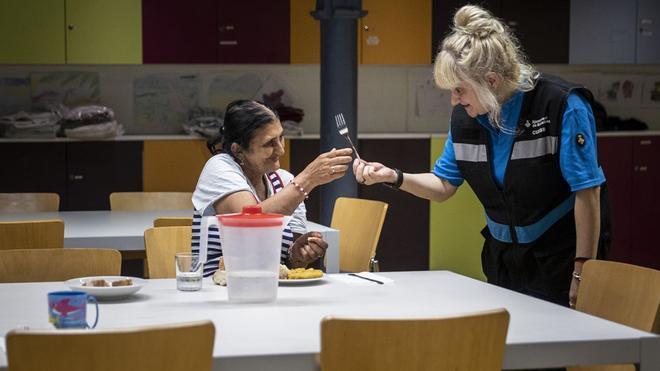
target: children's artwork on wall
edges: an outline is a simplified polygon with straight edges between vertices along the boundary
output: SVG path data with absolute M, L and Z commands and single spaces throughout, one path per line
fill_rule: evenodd
M 589 73 L 562 73 L 561 77 L 567 81 L 581 85 L 588 89 L 593 95 L 595 99 L 599 99 L 601 85 L 601 81 L 604 74 L 598 73 L 587 72 Z
M 656 75 L 654 76 L 648 76 L 645 78 L 642 90 L 643 90 L 642 97 L 642 103 L 644 107 L 653 108 L 660 108 L 660 75 Z
M 229 102 L 239 99 L 256 99 L 261 100 L 259 93 L 267 76 L 249 72 L 228 72 L 213 77 L 209 86 L 208 101 L 209 106 L 224 110 Z
M 49 110 L 61 104 L 69 108 L 90 104 L 98 104 L 100 101 L 100 85 L 98 72 L 64 71 L 60 72 L 34 72 L 30 74 L 31 84 L 31 110 Z
M 26 74 L 21 76 L 8 76 L 0 77 L 0 116 L 3 115 L 13 114 L 22 111 L 29 111 L 31 106 L 30 93 L 30 78 Z
M 603 75 L 600 87 L 600 101 L 607 106 L 609 105 L 631 107 L 639 107 L 642 103 L 642 85 L 644 80 L 643 76 L 633 75 L 626 76 L 616 75 Z
M 430 69 L 427 68 L 410 71 L 408 81 L 409 88 L 408 109 L 408 125 L 407 129 L 411 131 L 437 133 L 445 133 L 449 129 L 448 125 L 452 110 L 451 101 L 451 95 L 450 91 L 441 89 L 436 86 Z
M 183 131 L 183 125 L 188 119 L 188 113 L 194 107 L 199 106 L 199 99 L 201 88 L 201 80 L 197 74 L 177 74 L 164 73 L 160 74 L 153 74 L 133 80 L 134 102 L 134 122 L 125 124 L 130 134 L 177 134 Z

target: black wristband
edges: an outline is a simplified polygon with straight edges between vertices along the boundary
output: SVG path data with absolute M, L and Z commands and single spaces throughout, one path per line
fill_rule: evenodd
M 397 176 L 396 182 L 394 183 L 384 182 L 383 184 L 388 187 L 394 189 L 399 189 L 403 182 L 403 173 L 400 169 L 394 168 L 393 170 L 396 172 Z

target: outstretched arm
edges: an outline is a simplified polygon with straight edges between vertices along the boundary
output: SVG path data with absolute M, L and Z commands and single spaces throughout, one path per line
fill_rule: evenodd
M 418 197 L 438 202 L 443 202 L 455 194 L 457 188 L 444 179 L 437 176 L 431 173 L 423 173 L 415 174 L 403 173 L 403 182 L 399 188 Z M 367 185 L 386 182 L 389 183 L 396 183 L 397 179 L 397 175 L 396 171 L 377 162 L 368 162 L 355 160 L 353 164 L 353 168 L 357 182 Z

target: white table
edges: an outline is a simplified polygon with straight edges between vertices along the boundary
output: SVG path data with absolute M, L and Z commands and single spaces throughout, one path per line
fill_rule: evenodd
M 109 211 L 72 211 L 14 214 L 0 214 L 0 221 L 40 220 L 55 219 L 62 219 L 65 225 L 64 242 L 64 247 L 113 248 L 123 251 L 136 250 L 144 250 L 144 231 L 153 226 L 154 219 L 161 217 L 191 217 L 193 212 L 186 210 L 151 211 Z M 328 248 L 326 254 L 326 270 L 330 273 L 339 272 L 339 231 L 313 222 L 307 221 L 307 230 L 321 232 L 328 243 Z
M 213 354 L 215 370 L 316 370 L 314 355 L 320 351 L 320 320 L 327 315 L 339 316 L 409 318 L 453 315 L 504 307 L 511 315 L 505 351 L 504 368 L 511 369 L 554 367 L 577 364 L 622 363 L 641 363 L 641 371 L 660 370 L 660 337 L 594 317 L 446 271 L 380 273 L 394 280 L 391 284 L 380 285 L 355 278 L 329 274 L 321 284 L 305 286 L 280 286 L 277 301 L 269 304 L 235 304 L 227 302 L 227 288 L 216 286 L 206 279 L 200 292 L 177 292 L 174 280 L 152 280 L 130 301 L 101 303 L 98 329 L 160 324 L 209 319 L 216 325 L 216 336 Z M 66 289 L 62 283 L 0 284 L 0 337 L 16 327 L 51 328 L 47 321 L 46 294 L 50 291 Z M 0 367 L 7 367 L 0 351 Z

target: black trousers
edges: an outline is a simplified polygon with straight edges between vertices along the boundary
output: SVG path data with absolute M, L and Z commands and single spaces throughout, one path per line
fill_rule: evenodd
M 529 244 L 504 243 L 493 238 L 490 234 L 487 227 L 482 230 L 485 240 L 482 252 L 482 267 L 489 283 L 568 307 L 569 303 L 569 294 L 575 255 L 575 226 L 573 213 L 569 213 L 548 230 L 541 238 Z

